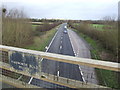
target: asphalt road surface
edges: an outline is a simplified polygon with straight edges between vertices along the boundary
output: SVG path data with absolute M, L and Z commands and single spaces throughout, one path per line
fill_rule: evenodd
M 44 59 L 42 61 L 42 67 L 41 65 L 42 69 L 41 71 L 45 73 L 53 74 L 54 75 L 68 78 L 78 80 L 83 81 L 82 78 L 81 74 L 80 73 L 79 66 L 77 65 L 66 63 L 56 61 Z M 47 51 L 48 52 L 60 54 L 74 56 L 74 54 L 72 46 L 69 38 L 68 33 L 63 33 L 65 32 L 63 31 L 68 29 L 64 27 L 68 24 L 65 23 L 63 24 L 59 27 L 57 32 L 51 43 L 51 44 Z M 33 78 L 30 84 L 36 85 L 41 87 L 48 88 L 64 88 L 72 90 L 72 89 L 67 87 L 56 84 L 51 83 L 47 82 L 37 79 Z
M 68 29 L 68 31 L 71 43 L 72 43 L 73 49 L 76 57 L 89 58 L 91 58 L 91 54 L 90 51 L 92 48 L 83 38 L 78 35 L 77 34 L 77 33 L 72 30 Z M 97 76 L 95 72 L 95 68 L 82 65 L 79 65 L 81 72 L 82 73 L 84 82 L 86 82 L 86 81 L 90 83 L 98 84 Z
M 43 59 L 42 64 L 42 72 L 48 73 L 51 74 L 58 76 L 59 76 L 72 79 L 77 80 L 83 81 L 80 71 L 79 66 L 74 64 L 65 63 L 51 60 Z M 68 34 L 69 33 L 63 33 L 65 32 L 63 31 L 68 29 L 64 27 L 68 25 L 65 23 L 61 25 L 58 30 L 57 34 L 52 43 L 49 49 L 48 48 L 48 52 L 53 53 L 61 54 L 64 55 L 75 56 L 73 50 Z
M 74 64 L 65 63 L 52 60 L 43 59 L 42 62 L 41 66 L 42 68 L 42 72 L 48 73 L 51 74 L 58 76 L 59 76 L 72 79 L 83 81 L 82 76 L 80 72 L 79 66 Z M 68 33 L 63 33 L 65 32 L 63 31 L 68 29 L 64 27 L 68 25 L 65 22 L 63 25 L 62 23 L 60 27 L 59 27 L 54 39 L 53 40 L 47 52 L 60 54 L 65 55 L 75 56 L 73 50 L 70 40 Z M 20 80 L 21 80 L 27 83 L 35 85 L 46 88 L 51 88 L 58 87 L 66 88 L 70 89 L 68 87 L 62 86 L 57 84 L 51 83 L 36 79 L 32 77 L 26 76 L 21 76 Z

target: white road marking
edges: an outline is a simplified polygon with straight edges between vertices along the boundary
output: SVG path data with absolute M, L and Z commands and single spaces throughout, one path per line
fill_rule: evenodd
M 62 40 L 61 43 L 62 45 Z
M 46 51 L 45 51 L 46 53 L 49 49 L 55 38 L 59 30 L 58 30 L 52 39 Z
M 41 61 L 41 63 L 43 59 L 42 57 Z
M 57 76 L 59 76 L 59 70 L 57 73 Z
M 76 54 L 75 50 L 73 45 L 73 43 L 71 39 L 71 38 L 68 30 L 68 35 L 70 39 L 71 45 L 72 45 L 73 51 L 76 58 L 78 56 L 79 50 L 78 50 L 78 53 Z M 82 78 L 84 82 L 86 82 L 83 76 L 83 74 L 81 69 L 79 65 L 80 72 L 82 76 Z M 68 29 L 69 30 L 69 29 Z
M 60 47 L 60 51 L 62 48 L 62 44 Z
M 34 77 L 31 77 L 29 82 L 27 83 L 30 84 L 33 78 Z
M 46 45 L 45 49 L 47 50 L 48 48 Z
M 83 76 L 82 77 L 83 81 L 86 82 Z
M 82 76 L 83 81 L 86 82 L 83 76 L 83 73 L 79 65 L 80 72 Z
M 69 30 L 68 32 L 68 35 L 70 39 L 70 40 L 73 50 L 75 57 L 77 54 L 75 52 L 75 51 L 71 38 L 69 34 Z
M 62 39 L 63 39 L 62 35 L 61 38 Z
M 78 52 L 76 56 L 79 56 L 79 54 Z
M 83 76 L 83 73 L 80 67 L 79 65 L 79 67 L 80 71 L 82 76 Z
M 55 33 L 55 34 L 50 43 L 45 52 L 47 52 L 49 49 L 55 38 L 59 30 Z M 28 83 L 28 84 L 31 83 L 31 82 L 33 78 L 32 76 L 30 80 Z M 43 59 L 43 57 L 41 60 L 42 63 Z
M 74 52 L 75 57 L 76 55 L 76 53 Z

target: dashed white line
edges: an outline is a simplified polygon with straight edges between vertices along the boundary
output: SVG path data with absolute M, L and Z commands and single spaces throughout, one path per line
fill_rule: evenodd
M 82 77 L 83 81 L 86 82 L 84 78 L 83 79 L 83 75 Z
M 76 53 L 73 54 L 76 56 Z
M 69 34 L 69 30 L 68 33 L 68 35 L 70 39 L 73 50 L 75 57 L 78 56 L 79 52 L 79 49 L 77 54 L 76 55 L 75 51 L 71 38 Z M 86 82 L 83 76 L 83 73 L 79 65 L 80 72 L 82 76 L 83 81 Z
M 62 45 L 61 44 L 60 49 L 62 49 Z
M 79 67 L 80 71 L 82 76 L 83 76 L 83 73 L 80 67 L 79 65 Z
M 71 44 L 73 49 L 74 55 L 76 56 L 75 50 L 73 46 L 73 44 L 71 38 L 69 34 L 69 30 L 68 33 L 68 35 L 70 39 Z
M 62 45 L 62 40 L 61 43 Z
M 77 56 L 79 56 L 79 53 L 77 53 Z
M 59 70 L 57 73 L 57 76 L 59 76 Z
M 62 35 L 61 38 L 62 39 L 63 39 Z

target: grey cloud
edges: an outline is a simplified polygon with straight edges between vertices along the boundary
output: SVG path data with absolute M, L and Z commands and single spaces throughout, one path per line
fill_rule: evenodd
M 70 2 L 65 1 L 67 2 L 62 2 L 56 3 L 58 2 L 42 3 L 37 3 L 33 2 L 35 3 L 17 2 L 5 2 L 4 4 L 9 8 L 23 8 L 25 12 L 26 12 L 29 17 L 40 18 L 54 18 L 71 19 L 99 19 L 105 16 L 111 15 L 109 16 L 113 15 L 117 16 L 118 12 L 117 7 L 118 9 L 116 1 L 114 3 L 114 0 L 110 2 L 104 3 L 97 2 L 99 3 L 95 2 L 96 3 L 90 2 L 78 2 L 80 1 L 74 2 L 74 0 Z

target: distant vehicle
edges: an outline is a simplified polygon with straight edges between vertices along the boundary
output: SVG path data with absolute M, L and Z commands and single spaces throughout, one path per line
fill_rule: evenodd
M 67 30 L 64 30 L 64 33 L 67 34 Z
M 68 26 L 64 26 L 65 30 L 67 27 Z

